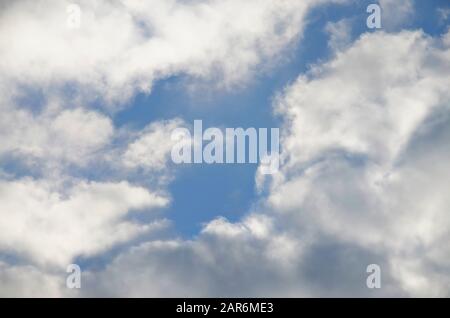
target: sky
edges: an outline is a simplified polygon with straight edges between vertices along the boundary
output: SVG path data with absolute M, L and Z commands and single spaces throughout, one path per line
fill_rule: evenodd
M 450 3 L 446 0 L 394 0 L 366 1 L 340 0 L 301 1 L 291 0 L 193 0 L 29 1 L 0 1 L 0 217 L 0 296 L 88 297 L 109 296 L 136 297 L 330 297 L 450 297 L 450 201 L 448 193 L 450 122 Z M 281 137 L 280 169 L 274 175 L 263 175 L 259 164 L 175 164 L 171 158 L 173 130 L 180 127 L 191 129 L 195 120 L 202 120 L 204 128 L 279 128 Z M 381 6 L 381 29 L 368 29 L 366 7 L 374 2 Z M 81 288 L 67 288 L 67 265 L 76 263 L 82 269 Z M 381 271 L 381 288 L 371 289 L 366 285 L 369 264 L 377 264 Z M 74 8 L 79 11 L 79 19 L 73 20 Z

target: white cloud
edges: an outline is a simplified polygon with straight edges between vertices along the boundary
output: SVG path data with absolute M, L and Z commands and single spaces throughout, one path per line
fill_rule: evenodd
M 449 186 L 445 173 L 450 167 L 443 159 L 448 153 L 444 146 L 449 137 L 444 128 L 444 137 L 436 138 L 435 134 L 443 129 L 436 124 L 436 117 L 444 122 L 448 113 L 450 76 L 450 48 L 442 41 L 430 38 L 419 32 L 403 32 L 393 35 L 379 33 L 364 36 L 349 49 L 336 57 L 333 61 L 317 67 L 309 76 L 302 76 L 279 98 L 278 111 L 286 116 L 290 134 L 284 140 L 286 164 L 273 184 L 269 201 L 275 211 L 289 215 L 311 231 L 320 231 L 348 244 L 355 244 L 385 256 L 388 265 L 384 268 L 409 295 L 448 296 L 449 273 L 438 273 L 448 266 L 449 252 L 445 243 L 449 237 L 450 218 L 445 214 L 450 205 L 445 189 Z
M 13 181 L 0 181 L 0 216 L 3 220 L 0 225 L 0 249 L 41 265 L 50 265 L 67 266 L 76 256 L 88 256 L 108 250 L 113 246 L 130 240 L 140 234 L 156 229 L 163 224 L 157 221 L 153 224 L 142 224 L 127 220 L 127 215 L 135 209 L 150 214 L 154 209 L 164 207 L 168 202 L 167 198 L 150 192 L 144 188 L 132 186 L 126 182 L 114 183 L 106 183 L 75 181 L 73 185 L 61 191 L 61 185 L 52 184 L 45 180 L 34 180 L 27 178 Z
M 0 119 L 0 137 L 3 141 L 0 145 L 0 156 L 18 156 L 28 162 L 40 161 L 42 166 L 50 164 L 59 165 L 66 163 L 85 165 L 94 157 L 96 153 L 110 143 L 114 130 L 111 119 L 97 112 L 80 108 L 63 110 L 58 107 L 54 108 L 50 106 L 47 110 L 37 115 L 26 109 L 15 109 L 8 107 L 2 107 L 3 113 Z
M 141 168 L 145 170 L 161 170 L 166 168 L 172 148 L 175 142 L 171 138 L 172 132 L 177 128 L 186 126 L 181 119 L 174 119 L 169 121 L 156 122 L 149 125 L 141 131 L 139 132 L 139 136 L 127 146 L 122 158 L 124 166 L 131 169 Z
M 391 163 L 408 143 L 418 126 L 448 96 L 447 51 L 427 48 L 433 45 L 434 40 L 418 32 L 405 32 L 391 36 L 380 32 L 374 35 L 365 35 L 348 50 L 327 64 L 315 68 L 311 73 L 312 80 L 306 76 L 301 76 L 293 86 L 288 89 L 279 103 L 277 110 L 296 123 L 290 127 L 293 136 L 302 136 L 302 138 L 289 138 L 285 140 L 285 148 L 291 159 L 290 164 L 302 167 L 309 161 L 319 159 L 328 153 L 342 149 L 354 155 L 367 156 L 379 164 Z
M 0 49 L 2 53 L 0 64 L 1 81 L 16 82 L 46 88 L 64 87 L 67 83 L 79 85 L 84 94 L 78 95 L 77 99 L 87 99 L 86 91 L 109 101 L 124 101 L 137 91 L 150 89 L 154 80 L 178 74 L 187 74 L 194 77 L 207 78 L 227 86 L 246 80 L 255 67 L 266 61 L 301 35 L 305 15 L 311 7 L 327 1 L 287 1 L 251 0 L 243 2 L 238 0 L 158 1 L 79 1 L 82 12 L 80 29 L 68 29 L 66 8 L 70 1 L 41 1 L 19 1 L 5 5 L 1 13 L 0 34 Z
M 292 263 L 301 251 L 300 246 L 296 246 L 293 239 L 270 228 L 272 221 L 266 217 L 254 215 L 234 225 L 223 219 L 217 219 L 208 224 L 200 236 L 195 241 L 155 241 L 146 243 L 131 249 L 117 258 L 103 271 L 86 273 L 86 289 L 81 290 L 83 296 L 102 295 L 116 296 L 121 295 L 133 296 L 166 297 L 232 296 L 259 295 L 292 295 L 293 283 L 285 274 L 295 270 Z M 265 235 L 260 231 L 264 227 Z
M 60 297 L 64 295 L 62 287 L 65 282 L 59 275 L 43 272 L 32 266 L 12 266 L 0 261 L 0 286 L 3 286 L 0 290 L 0 297 Z

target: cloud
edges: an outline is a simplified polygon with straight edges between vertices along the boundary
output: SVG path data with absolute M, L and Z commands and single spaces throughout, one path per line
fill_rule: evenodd
M 426 49 L 436 41 L 418 32 L 404 32 L 391 36 L 381 32 L 374 35 L 364 35 L 350 49 L 325 65 L 314 68 L 309 76 L 300 76 L 297 81 L 280 100 L 276 110 L 295 123 L 289 127 L 293 136 L 303 136 L 299 139 L 291 138 L 285 139 L 285 147 L 291 159 L 291 165 L 303 166 L 309 161 L 316 160 L 332 152 L 344 149 L 351 155 L 367 157 L 379 164 L 391 164 L 408 143 L 419 124 L 447 98 L 448 68 L 446 50 Z
M 67 21 L 70 17 L 67 12 L 68 1 L 41 1 L 19 1 L 6 5 L 1 14 L 1 24 L 0 49 L 3 53 L 0 65 L 1 82 L 12 82 L 44 88 L 50 92 L 65 88 L 69 83 L 77 99 L 88 100 L 98 98 L 111 102 L 124 102 L 136 92 L 150 90 L 154 80 L 181 74 L 186 74 L 195 78 L 211 79 L 225 87 L 247 80 L 258 65 L 268 61 L 289 44 L 300 36 L 304 25 L 304 18 L 309 9 L 325 1 L 290 1 L 250 0 L 244 2 L 235 0 L 221 1 L 214 0 L 182 1 L 171 0 L 167 1 L 78 1 L 81 12 L 81 23 L 78 29 L 68 28 Z
M 449 236 L 448 227 L 450 220 L 445 212 L 450 208 L 444 189 L 448 187 L 445 172 L 449 167 L 443 159 L 446 155 L 445 145 L 448 135 L 442 122 L 448 119 L 450 59 L 450 48 L 439 39 L 432 39 L 420 32 L 403 32 L 393 35 L 378 33 L 365 35 L 350 48 L 331 61 L 314 69 L 309 76 L 302 76 L 281 96 L 277 105 L 278 111 L 286 116 L 289 132 L 284 141 L 285 161 L 281 174 L 273 183 L 269 201 L 276 212 L 290 215 L 299 224 L 306 225 L 312 231 L 320 231 L 338 241 L 352 243 L 384 255 L 387 261 L 386 271 L 398 281 L 398 286 L 411 296 L 448 296 L 448 250 L 445 243 Z
M 224 219 L 220 218 L 208 224 L 198 238 L 193 241 L 170 240 L 149 242 L 133 248 L 119 256 L 104 271 L 86 273 L 85 278 L 86 288 L 80 291 L 82 296 L 104 295 L 115 296 L 122 295 L 142 297 L 172 297 L 176 296 L 195 297 L 208 295 L 210 297 L 218 296 L 271 295 L 280 295 L 282 285 L 287 286 L 284 294 L 288 294 L 292 284 L 286 285 L 290 278 L 285 275 L 286 269 L 292 266 L 292 262 L 302 250 L 290 238 L 271 229 L 272 221 L 264 216 L 251 216 L 239 223 L 230 223 Z M 282 261 L 284 266 L 280 267 Z
M 172 132 L 177 128 L 186 126 L 182 120 L 177 119 L 160 122 L 155 122 L 149 125 L 139 132 L 139 136 L 127 146 L 126 150 L 124 151 L 122 160 L 125 167 L 131 169 L 141 168 L 145 170 L 162 170 L 167 167 L 167 163 L 171 160 L 169 157 L 173 146 L 176 142 L 171 139 Z
M 97 152 L 101 150 L 111 142 L 114 132 L 114 128 L 111 119 L 95 111 L 79 108 L 65 110 L 58 106 L 50 105 L 47 110 L 37 115 L 26 109 L 7 107 L 2 107 L 3 114 L 0 120 L 0 135 L 3 141 L 0 146 L 0 157 L 14 157 L 19 158 L 31 164 L 38 162 L 43 167 L 47 165 L 54 165 L 74 164 L 82 166 L 90 162 Z
M 37 297 L 38 294 L 42 297 L 59 297 L 63 296 L 63 289 L 62 289 L 64 281 L 60 275 L 52 274 L 40 271 L 40 270 L 33 266 L 25 265 L 27 266 L 12 266 L 6 263 L 0 262 L 0 284 L 2 287 L 0 290 L 0 297 Z
M 126 182 L 112 183 L 106 183 L 79 181 L 74 181 L 72 185 L 65 188 L 60 185 L 51 183 L 47 180 L 35 180 L 27 178 L 11 181 L 0 180 L 0 215 L 3 221 L 0 226 L 0 249 L 36 264 L 41 265 L 67 266 L 76 256 L 89 256 L 105 251 L 118 244 L 129 241 L 139 235 L 158 228 L 163 223 L 143 224 L 127 220 L 127 215 L 132 211 L 140 211 L 149 213 L 168 204 L 168 198 L 150 192 L 144 188 L 133 186 Z

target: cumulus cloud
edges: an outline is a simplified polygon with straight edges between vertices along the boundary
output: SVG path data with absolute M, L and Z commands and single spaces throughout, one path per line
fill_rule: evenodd
M 435 41 L 418 32 L 403 32 L 392 36 L 382 33 L 374 35 L 365 35 L 343 54 L 325 65 L 317 67 L 311 72 L 312 80 L 306 76 L 301 76 L 280 101 L 276 109 L 296 124 L 290 127 L 292 134 L 303 137 L 298 139 L 292 138 L 286 139 L 285 146 L 293 164 L 297 165 L 319 158 L 324 154 L 343 149 L 354 155 L 368 156 L 378 164 L 384 164 L 392 162 L 407 144 L 420 123 L 436 108 L 442 104 L 447 96 L 448 72 L 447 50 L 428 49 Z
M 3 114 L 0 119 L 0 134 L 2 141 L 0 148 L 0 157 L 20 157 L 30 164 L 38 161 L 42 164 L 49 164 L 60 165 L 67 163 L 85 165 L 92 159 L 95 153 L 99 151 L 111 141 L 114 131 L 111 119 L 95 111 L 80 108 L 63 110 L 51 107 L 36 116 L 30 110 L 17 108 L 3 107 Z
M 278 233 L 272 227 L 272 220 L 263 216 L 253 215 L 238 223 L 230 223 L 221 217 L 206 226 L 198 238 L 193 241 L 184 241 L 176 240 L 147 242 L 121 255 L 103 271 L 87 273 L 85 277 L 87 288 L 81 291 L 84 296 L 99 294 L 112 296 L 125 295 L 129 296 L 172 297 L 224 296 L 271 295 L 289 294 L 292 284 L 288 284 L 290 277 L 285 275 L 295 264 L 295 260 L 301 252 L 301 246 L 297 246 L 285 233 Z M 280 290 L 285 284 L 285 291 Z
M 114 183 L 102 183 L 81 181 L 61 190 L 61 185 L 52 184 L 45 180 L 35 180 L 27 178 L 13 181 L 0 181 L 0 214 L 3 221 L 0 226 L 0 249 L 41 265 L 54 265 L 65 266 L 78 256 L 89 256 L 106 250 L 119 243 L 125 242 L 137 236 L 163 224 L 157 222 L 153 224 L 142 224 L 130 221 L 126 217 L 130 212 L 139 210 L 146 213 L 150 213 L 155 209 L 164 207 L 168 203 L 168 199 L 143 188 L 130 185 L 126 182 Z
M 167 165 L 170 160 L 169 156 L 171 152 L 172 148 L 176 141 L 172 139 L 172 132 L 177 128 L 186 126 L 182 120 L 178 119 L 174 119 L 169 121 L 156 122 L 149 125 L 140 132 L 136 139 L 129 144 L 125 150 L 122 156 L 123 165 L 127 168 L 132 169 L 136 169 L 141 168 L 145 170 L 163 170 Z
M 12 266 L 0 261 L 0 284 L 2 287 L 0 290 L 0 297 L 35 297 L 39 295 L 42 297 L 59 297 L 63 296 L 63 286 L 64 280 L 62 280 L 60 275 L 52 274 L 40 271 L 40 270 L 33 266 L 28 265 L 22 266 Z
M 237 0 L 219 1 L 215 0 L 175 1 L 78 1 L 81 12 L 80 28 L 72 29 L 67 26 L 67 1 L 40 0 L 36 1 L 19 1 L 5 5 L 1 13 L 0 26 L 0 47 L 2 54 L 0 65 L 1 78 L 8 83 L 12 81 L 53 90 L 70 82 L 72 89 L 77 86 L 83 93 L 75 96 L 79 99 L 99 97 L 108 101 L 125 101 L 136 91 L 149 91 L 154 80 L 178 74 L 187 74 L 193 77 L 214 78 L 224 87 L 247 79 L 256 66 L 272 57 L 301 34 L 305 16 L 309 9 L 325 1 L 288 1 L 254 0 L 242 2 Z
M 447 88 L 450 84 L 450 51 L 448 46 L 439 39 L 432 39 L 420 32 L 402 32 L 395 35 L 379 33 L 364 36 L 349 49 L 324 65 L 319 66 L 308 76 L 302 76 L 279 98 L 278 111 L 286 115 L 289 125 L 289 134 L 284 141 L 286 163 L 282 169 L 282 173 L 274 183 L 269 199 L 275 211 L 291 214 L 300 223 L 324 232 L 342 241 L 354 243 L 379 252 L 387 257 L 389 270 L 396 277 L 404 291 L 413 295 L 448 295 L 448 274 L 433 272 L 432 267 L 446 268 L 449 255 L 444 243 L 447 239 L 450 220 L 446 212 L 450 206 L 444 190 L 448 186 L 444 175 L 449 166 L 437 158 L 445 158 L 445 138 L 436 138 L 432 135 L 442 130 L 442 124 L 437 126 L 435 117 L 447 114 L 450 96 Z M 435 257 L 428 259 L 430 249 Z M 422 143 L 416 142 L 420 136 Z M 428 287 L 434 286 L 432 293 Z

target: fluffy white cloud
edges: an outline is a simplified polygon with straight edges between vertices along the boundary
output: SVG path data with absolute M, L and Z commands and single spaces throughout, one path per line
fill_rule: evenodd
M 100 272 L 88 272 L 85 276 L 85 289 L 81 290 L 82 296 L 103 295 L 115 296 L 122 295 L 132 296 L 169 297 L 227 296 L 232 297 L 250 295 L 266 296 L 271 295 L 292 295 L 293 281 L 289 281 L 292 277 L 285 274 L 294 271 L 296 262 L 303 249 L 286 234 L 277 232 L 270 218 L 258 215 L 251 215 L 239 223 L 230 223 L 224 219 L 220 218 L 211 222 L 194 241 L 184 241 L 176 240 L 148 242 L 136 247 L 121 255 Z
M 285 140 L 286 153 L 290 156 L 289 164 L 300 168 L 310 161 L 319 159 L 329 153 L 343 149 L 351 154 L 365 156 L 381 165 L 391 163 L 407 145 L 417 128 L 432 111 L 445 102 L 448 95 L 448 50 L 433 49 L 435 40 L 427 37 L 419 32 L 403 32 L 397 35 L 378 33 L 374 35 L 365 35 L 344 53 L 340 54 L 332 61 L 322 66 L 314 68 L 309 76 L 301 76 L 294 85 L 287 90 L 278 106 L 278 110 L 294 123 L 289 127 L 293 137 Z
M 43 272 L 33 266 L 12 266 L 0 261 L 0 297 L 62 297 L 64 290 L 62 288 L 65 282 L 60 275 Z
M 187 74 L 195 77 L 212 79 L 226 86 L 245 80 L 256 66 L 272 57 L 301 34 L 305 16 L 310 8 L 326 1 L 290 1 L 252 0 L 243 2 L 238 0 L 152 1 L 125 0 L 121 1 L 78 1 L 81 11 L 80 29 L 69 29 L 67 21 L 71 16 L 66 11 L 69 1 L 40 0 L 5 3 L 0 15 L 0 49 L 2 56 L 0 63 L 0 82 L 16 82 L 52 90 L 70 83 L 73 89 L 77 83 L 84 93 L 76 95 L 77 99 L 85 99 L 88 91 L 105 100 L 124 101 L 138 90 L 150 90 L 153 80 L 177 74 Z
M 43 112 L 37 115 L 31 111 L 23 108 L 1 107 L 3 111 L 0 121 L 0 137 L 3 141 L 0 145 L 0 157 L 18 157 L 29 163 L 39 162 L 41 166 L 49 165 L 61 165 L 65 163 L 84 165 L 94 158 L 96 153 L 110 143 L 114 130 L 111 119 L 97 112 L 80 108 L 63 110 L 58 106 L 51 105 Z
M 127 168 L 133 169 L 140 168 L 147 170 L 161 170 L 165 168 L 170 159 L 169 157 L 173 146 L 176 141 L 172 139 L 172 132 L 177 128 L 186 126 L 185 125 L 182 120 L 178 119 L 168 121 L 156 122 L 149 125 L 140 132 L 136 139 L 129 144 L 125 150 L 122 157 L 123 165 Z
M 168 199 L 140 187 L 132 186 L 126 182 L 114 183 L 105 183 L 77 181 L 72 185 L 65 188 L 58 184 L 53 184 L 45 180 L 34 180 L 28 178 L 12 181 L 0 180 L 0 216 L 2 220 L 0 227 L 0 250 L 24 258 L 41 265 L 50 265 L 67 266 L 76 256 L 89 256 L 106 250 L 117 244 L 129 241 L 139 235 L 157 228 L 165 224 L 158 221 L 154 223 L 143 224 L 127 220 L 127 215 L 132 211 L 141 211 L 149 214 L 155 209 L 163 207 L 168 203 Z
M 269 201 L 276 212 L 288 214 L 298 223 L 314 231 L 320 231 L 341 241 L 356 244 L 385 256 L 387 260 L 386 270 L 394 277 L 405 292 L 411 295 L 448 295 L 449 274 L 441 271 L 448 267 L 449 251 L 445 244 L 450 235 L 449 200 L 445 190 L 449 185 L 444 173 L 450 168 L 444 159 L 449 154 L 444 146 L 448 139 L 448 132 L 443 123 L 448 123 L 450 96 L 450 47 L 442 40 L 429 38 L 420 32 L 402 32 L 394 35 L 379 33 L 364 36 L 345 52 L 338 54 L 334 60 L 315 68 L 309 76 L 302 76 L 279 98 L 278 111 L 286 116 L 289 132 L 284 141 L 285 161 L 281 175 L 274 181 Z

